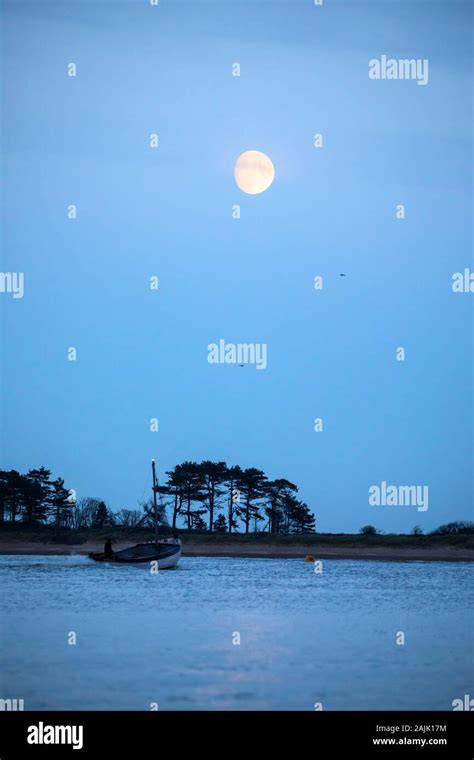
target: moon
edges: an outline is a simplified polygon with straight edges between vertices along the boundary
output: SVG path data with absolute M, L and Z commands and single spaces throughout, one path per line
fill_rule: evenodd
M 235 163 L 234 170 L 234 175 L 235 181 L 240 190 L 244 192 L 252 195 L 261 193 L 267 190 L 271 185 L 275 176 L 275 170 L 271 159 L 265 154 L 259 151 L 253 150 L 243 152 L 239 155 Z

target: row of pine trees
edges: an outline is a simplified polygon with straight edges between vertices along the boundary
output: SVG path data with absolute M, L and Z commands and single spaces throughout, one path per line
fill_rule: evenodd
M 74 507 L 74 500 L 69 490 L 65 488 L 63 479 L 59 478 L 51 481 L 51 471 L 43 467 L 32 469 L 27 474 L 22 474 L 15 470 L 8 471 L 0 470 L 0 523 L 20 521 L 30 528 L 36 525 L 48 522 L 52 522 L 59 527 L 68 525 L 71 512 Z
M 206 460 L 200 463 L 188 461 L 178 465 L 168 472 L 166 482 L 156 488 L 159 505 L 159 517 L 161 524 L 192 531 L 241 532 L 245 533 L 266 531 L 272 534 L 307 533 L 315 532 L 315 519 L 308 506 L 297 497 L 298 486 L 285 479 L 269 480 L 263 471 L 255 468 L 228 467 L 226 463 Z M 59 528 L 81 528 L 121 525 L 128 527 L 149 526 L 153 518 L 152 501 L 143 504 L 141 510 L 123 509 L 116 513 L 111 512 L 100 499 L 82 498 L 77 503 L 72 492 L 66 489 L 61 478 L 51 480 L 51 471 L 43 467 L 24 474 L 14 471 L 0 471 L 0 524 L 20 522 L 29 527 L 53 522 Z
M 315 519 L 308 506 L 296 496 L 298 489 L 296 485 L 285 479 L 269 480 L 263 471 L 255 468 L 243 469 L 239 466 L 229 466 L 224 462 L 205 461 L 198 463 L 188 461 L 178 465 L 167 474 L 167 484 L 158 487 L 158 493 L 167 499 L 166 505 L 170 512 L 172 528 L 177 527 L 178 518 L 182 519 L 187 530 L 205 530 L 231 533 L 241 527 L 245 533 L 265 530 L 272 534 L 283 533 L 306 533 L 315 531 Z

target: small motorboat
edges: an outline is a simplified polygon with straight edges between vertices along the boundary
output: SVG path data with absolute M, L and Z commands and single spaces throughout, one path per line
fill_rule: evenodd
M 92 552 L 87 556 L 94 561 L 127 564 L 150 564 L 156 562 L 158 570 L 175 568 L 178 564 L 181 554 L 181 541 L 176 535 L 172 538 L 159 538 L 158 526 L 157 494 L 158 490 L 155 467 L 155 460 L 152 460 L 153 490 L 155 540 L 148 542 L 142 543 L 114 552 Z
M 177 565 L 181 554 L 181 540 L 179 539 L 162 539 L 157 542 L 140 543 L 135 545 L 113 553 L 107 556 L 102 552 L 93 552 L 88 555 L 90 559 L 97 561 L 128 564 L 140 564 L 156 562 L 159 570 L 172 568 Z

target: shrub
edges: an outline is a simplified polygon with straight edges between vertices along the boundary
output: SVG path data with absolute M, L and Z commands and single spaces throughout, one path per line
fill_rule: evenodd
M 377 531 L 375 527 L 371 525 L 367 525 L 362 527 L 359 531 L 360 534 L 365 535 L 376 535 Z
M 470 534 L 474 534 L 474 522 L 470 521 L 455 521 L 439 526 L 436 530 L 432 531 L 431 535 L 447 535 Z

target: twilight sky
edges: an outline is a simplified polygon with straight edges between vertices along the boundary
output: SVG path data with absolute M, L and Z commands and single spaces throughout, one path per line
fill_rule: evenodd
M 24 470 L 45 464 L 80 496 L 99 496 L 114 509 L 133 508 L 142 497 L 151 457 L 157 458 L 159 474 L 186 459 L 213 459 L 264 469 L 269 477 L 288 477 L 316 514 L 318 531 L 352 532 L 369 522 L 386 531 L 409 531 L 417 523 L 427 530 L 454 519 L 472 519 L 473 477 L 472 293 L 452 293 L 451 275 L 473 265 L 470 219 L 472 188 L 470 64 L 472 13 L 469 2 L 324 2 L 320 8 L 308 0 L 221 0 L 209 2 L 95 0 L 3 2 L 3 203 L 5 211 L 1 271 L 25 273 L 24 298 L 0 292 L 2 331 L 2 467 Z M 275 166 L 275 182 L 261 195 L 242 194 L 233 180 L 234 161 L 241 152 L 256 149 L 268 154 Z M 368 79 L 368 61 L 381 56 L 429 59 L 429 83 Z M 207 345 L 219 341 L 267 344 L 268 367 L 208 364 Z M 368 487 L 381 483 L 429 486 L 429 508 L 369 506 Z M 159 134 L 159 148 L 148 146 L 151 133 Z M 405 362 L 396 361 L 396 347 L 405 347 Z M 150 432 L 150 418 L 159 418 L 159 433 Z M 314 148 L 314 133 L 323 135 L 323 148 Z M 159 291 L 150 291 L 149 280 L 159 276 Z M 405 205 L 405 219 L 396 219 L 397 204 Z M 68 219 L 68 205 L 77 206 L 77 219 Z M 68 347 L 77 349 L 77 362 L 68 361 Z M 313 431 L 316 417 L 323 418 L 323 432 Z M 241 219 L 232 218 L 233 204 L 240 204 Z M 323 290 L 313 289 L 317 275 L 323 276 Z M 70 62 L 77 65 L 77 77 L 67 76 Z M 234 62 L 240 63 L 241 77 L 231 76 Z

